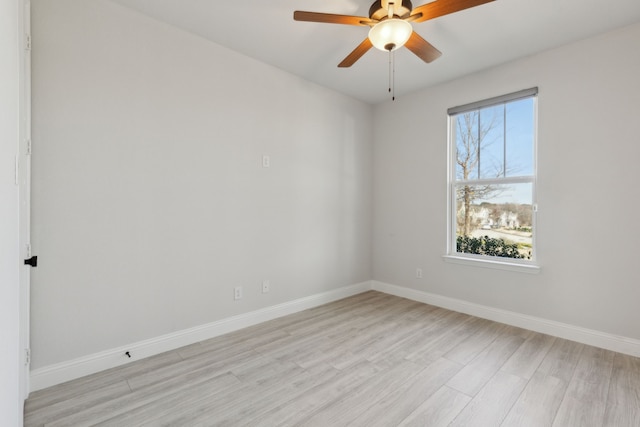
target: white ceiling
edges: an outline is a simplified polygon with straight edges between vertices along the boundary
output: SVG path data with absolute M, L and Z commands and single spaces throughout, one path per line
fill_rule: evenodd
M 361 27 L 293 21 L 293 10 L 367 16 L 372 0 L 255 0 L 233 1 L 207 0 L 111 0 L 140 11 L 147 15 L 199 35 L 234 50 L 286 71 L 369 103 L 377 103 L 388 99 L 388 53 L 372 49 L 351 68 L 338 68 L 337 64 L 367 36 L 368 27 Z M 430 64 L 424 63 L 405 48 L 396 51 L 396 96 L 535 53 L 640 21 L 640 0 L 497 0 L 491 3 L 414 25 L 414 30 L 444 53 L 441 57 Z M 414 8 L 430 0 L 414 0 Z M 594 52 L 594 61 L 598 61 L 598 52 Z

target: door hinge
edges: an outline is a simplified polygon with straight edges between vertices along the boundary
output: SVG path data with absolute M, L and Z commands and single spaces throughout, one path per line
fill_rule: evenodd
M 25 50 L 30 51 L 31 49 L 31 37 L 29 33 L 25 34 Z
M 31 365 L 30 364 L 31 358 L 31 352 L 29 348 L 25 349 L 25 366 Z
M 29 258 L 31 257 L 31 245 L 32 244 L 28 243 L 26 245 L 26 257 Z
M 32 143 L 31 139 L 27 139 L 26 142 L 26 155 L 31 155 L 32 153 Z

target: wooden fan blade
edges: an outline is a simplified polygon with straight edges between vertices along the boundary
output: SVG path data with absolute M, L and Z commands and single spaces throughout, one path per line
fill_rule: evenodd
M 418 34 L 414 31 L 405 45 L 409 50 L 426 62 L 429 63 L 433 61 L 442 55 L 442 53 Z
M 298 11 L 294 11 L 294 20 L 299 21 L 342 24 L 346 25 L 365 26 L 372 26 L 377 22 L 367 17 L 351 16 L 347 15 L 331 14 L 314 12 Z
M 370 38 L 366 38 L 363 42 L 346 57 L 338 66 L 342 68 L 346 67 L 350 67 L 352 65 L 366 53 L 373 45 L 369 39 Z
M 496 0 L 436 0 L 415 8 L 411 11 L 411 16 L 422 13 L 422 17 L 415 19 L 414 22 L 421 22 L 470 8 L 494 1 Z
M 412 22 L 416 21 L 424 15 L 420 12 L 417 13 L 413 14 L 408 17 L 405 19 L 403 19 L 407 22 Z

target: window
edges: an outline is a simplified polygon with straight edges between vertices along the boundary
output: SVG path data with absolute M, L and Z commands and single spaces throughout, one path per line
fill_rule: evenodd
M 535 268 L 535 246 L 536 118 L 537 87 L 487 100 L 449 109 L 449 214 L 449 230 L 448 257 L 463 262 L 483 262 L 501 267 L 515 266 L 519 269 Z

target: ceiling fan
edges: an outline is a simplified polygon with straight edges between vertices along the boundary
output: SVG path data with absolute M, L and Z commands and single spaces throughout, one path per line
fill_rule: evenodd
M 294 20 L 312 22 L 341 24 L 359 26 L 370 26 L 369 36 L 341 62 L 337 67 L 350 67 L 372 47 L 385 51 L 391 52 L 405 45 L 412 52 L 428 64 L 443 54 L 413 30 L 411 23 L 418 23 L 487 3 L 496 0 L 438 0 L 413 8 L 410 0 L 376 0 L 371 6 L 367 17 L 300 11 L 294 11 Z

